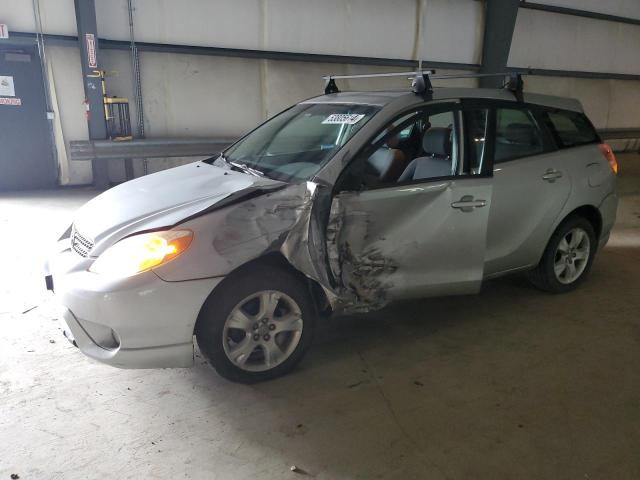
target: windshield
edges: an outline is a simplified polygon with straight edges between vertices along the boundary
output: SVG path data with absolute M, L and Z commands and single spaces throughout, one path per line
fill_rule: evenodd
M 274 179 L 284 181 L 307 180 L 314 176 L 325 163 L 378 111 L 379 107 L 363 105 L 327 104 L 298 104 L 269 120 L 224 152 L 224 159 L 229 162 L 257 172 Z

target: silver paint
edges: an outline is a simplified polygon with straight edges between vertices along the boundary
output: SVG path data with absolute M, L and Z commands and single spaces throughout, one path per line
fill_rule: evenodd
M 267 254 L 281 254 L 294 268 L 319 285 L 334 311 L 370 311 L 399 299 L 478 292 L 484 279 L 531 267 L 538 262 L 552 232 L 565 217 L 578 207 L 591 206 L 599 211 L 603 221 L 598 246 L 604 245 L 616 215 L 615 177 L 595 144 L 496 165 L 493 177 L 463 177 L 353 192 L 333 190 L 340 174 L 366 142 L 398 114 L 435 102 L 458 102 L 460 96 L 515 101 L 509 92 L 477 89 L 435 89 L 432 100 L 401 92 L 333 94 L 307 101 L 330 103 L 368 103 L 382 106 L 381 110 L 324 165 L 313 180 L 292 185 L 231 170 L 222 166 L 200 162 L 156 173 L 115 187 L 86 204 L 75 217 L 76 229 L 96 244 L 87 259 L 72 252 L 68 240 L 62 240 L 51 264 L 56 291 L 69 311 L 67 317 L 84 353 L 113 365 L 135 367 L 186 365 L 192 348 L 192 334 L 199 310 L 211 291 L 236 269 Z M 170 228 L 191 229 L 195 234 L 193 244 L 175 260 L 129 279 L 109 280 L 86 271 L 97 256 L 120 239 L 139 232 Z M 526 93 L 526 101 L 580 111 L 578 102 Z M 120 343 L 118 347 L 101 349 L 86 331 L 108 332 L 110 328 Z M 563 173 L 551 182 L 542 178 L 550 168 Z

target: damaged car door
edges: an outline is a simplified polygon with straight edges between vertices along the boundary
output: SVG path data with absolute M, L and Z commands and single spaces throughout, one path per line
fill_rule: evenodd
M 492 193 L 491 154 L 485 147 L 485 139 L 490 133 L 490 109 L 480 109 L 464 112 L 459 104 L 439 105 L 403 114 L 381 131 L 356 155 L 336 183 L 327 229 L 327 248 L 331 273 L 354 309 L 368 310 L 382 307 L 391 300 L 436 295 L 477 293 L 483 277 L 486 233 Z

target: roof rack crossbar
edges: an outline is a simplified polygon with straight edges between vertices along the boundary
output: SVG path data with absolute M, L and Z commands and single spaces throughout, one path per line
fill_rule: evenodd
M 480 73 L 446 74 L 436 75 L 434 70 L 417 70 L 419 71 L 364 74 L 342 75 L 330 75 L 321 77 L 325 80 L 325 94 L 339 93 L 340 91 L 335 82 L 336 79 L 355 79 L 405 76 L 412 81 L 412 90 L 418 94 L 431 94 L 433 90 L 431 80 L 444 79 L 476 78 L 491 77 L 502 77 L 508 80 L 503 83 L 503 88 L 508 88 L 515 96 L 518 101 L 523 102 L 523 86 L 522 73 L 518 72 L 492 73 Z
M 342 75 L 333 75 L 323 76 L 322 78 L 326 80 L 333 79 L 356 79 L 365 78 L 388 77 L 396 77 L 407 76 L 407 78 L 412 78 L 417 74 L 426 74 L 430 75 L 436 72 L 434 70 L 428 70 L 424 71 L 395 72 L 383 73 L 364 74 Z
M 340 92 L 335 82 L 336 79 L 360 79 L 369 78 L 392 77 L 400 77 L 405 76 L 409 79 L 413 79 L 413 83 L 415 84 L 418 77 L 422 78 L 425 88 L 431 89 L 431 83 L 428 78 L 431 77 L 435 74 L 435 70 L 424 70 L 422 71 L 397 72 L 366 74 L 340 75 L 330 75 L 321 77 L 325 80 L 325 94 L 338 93 Z

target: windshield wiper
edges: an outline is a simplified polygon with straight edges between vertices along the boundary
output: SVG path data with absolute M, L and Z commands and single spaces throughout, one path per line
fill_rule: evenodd
M 252 168 L 245 164 L 230 161 L 223 157 L 223 158 L 228 164 L 245 173 L 247 173 L 256 176 L 262 177 L 265 175 L 262 171 Z
M 264 177 L 265 173 L 259 170 L 253 168 L 243 163 L 231 161 L 221 152 L 218 158 L 228 165 L 231 169 L 245 173 L 250 174 L 254 176 Z

